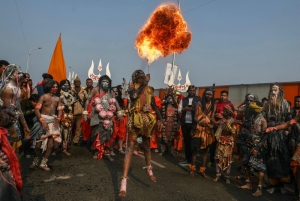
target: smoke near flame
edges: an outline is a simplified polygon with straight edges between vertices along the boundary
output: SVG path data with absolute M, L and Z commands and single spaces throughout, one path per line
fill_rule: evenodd
M 173 53 L 180 53 L 189 47 L 192 37 L 192 33 L 188 31 L 186 22 L 184 20 L 183 16 L 182 16 L 178 7 L 172 4 L 162 5 L 157 8 L 151 16 L 149 20 L 138 34 L 136 39 L 135 46 L 138 49 L 138 53 L 141 58 L 147 58 L 148 63 L 151 63 L 160 56 L 165 57 Z

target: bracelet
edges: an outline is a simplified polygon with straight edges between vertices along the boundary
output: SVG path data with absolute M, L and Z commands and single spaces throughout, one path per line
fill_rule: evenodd
M 42 118 L 41 118 L 38 120 L 42 123 L 45 123 L 45 120 Z
M 89 113 L 87 112 L 89 111 L 83 111 L 82 114 L 84 114 L 84 115 Z

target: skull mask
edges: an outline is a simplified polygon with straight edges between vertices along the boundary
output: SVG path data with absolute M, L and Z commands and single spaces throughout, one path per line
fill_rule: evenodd
M 104 120 L 103 122 L 103 126 L 105 130 L 108 130 L 110 127 L 110 121 L 108 120 Z

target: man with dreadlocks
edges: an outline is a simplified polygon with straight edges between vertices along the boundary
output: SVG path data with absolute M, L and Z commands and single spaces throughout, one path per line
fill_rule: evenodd
M 246 189 L 252 189 L 250 173 L 258 172 L 259 180 L 257 190 L 252 196 L 258 197 L 262 195 L 262 184 L 264 176 L 264 172 L 266 169 L 264 158 L 264 153 L 265 149 L 262 142 L 263 132 L 267 127 L 267 123 L 265 119 L 262 114 L 263 110 L 263 104 L 257 100 L 259 100 L 257 96 L 253 94 L 248 94 L 246 98 L 245 111 L 245 120 L 243 124 L 242 123 L 243 128 L 239 136 L 239 140 L 243 140 L 247 148 L 244 153 L 243 158 L 243 164 L 246 168 L 246 184 L 242 186 L 238 186 L 239 188 Z
M 279 186 L 282 194 L 286 193 L 284 186 L 284 182 L 290 180 L 289 173 L 290 167 L 289 169 L 290 158 L 288 146 L 288 139 L 285 131 L 281 130 L 274 130 L 269 132 L 267 136 L 266 164 L 267 168 L 267 173 L 271 187 L 271 188 L 267 190 L 271 195 Z M 264 106 L 264 110 L 266 115 L 266 119 L 269 127 L 273 127 L 283 123 L 290 119 L 290 108 L 288 102 L 284 98 L 284 92 L 282 87 L 278 85 L 273 85 L 270 90 L 269 97 L 269 101 Z
M 141 70 L 136 70 L 132 75 L 132 83 L 130 86 L 129 92 L 131 100 L 130 113 L 128 119 L 128 133 L 129 147 L 127 148 L 124 162 L 124 166 L 119 196 L 124 198 L 126 195 L 127 177 L 130 165 L 135 143 L 139 135 L 142 135 L 142 141 L 145 151 L 145 155 L 146 167 L 144 167 L 150 178 L 153 182 L 157 182 L 155 176 L 153 175 L 151 163 L 150 138 L 153 129 L 156 123 L 156 120 L 154 116 L 151 112 L 151 107 L 155 112 L 160 121 L 158 123 L 160 131 L 162 125 L 161 121 L 162 119 L 159 111 L 155 103 L 155 101 L 152 88 L 148 84 L 150 78 L 149 74 L 145 75 L 145 73 Z
M 111 161 L 115 160 L 110 156 L 111 147 L 111 143 L 115 140 L 115 136 L 112 137 L 113 128 L 113 124 L 112 119 L 116 111 L 117 117 L 122 121 L 123 115 L 118 103 L 111 93 L 110 88 L 111 90 L 111 79 L 106 75 L 104 75 L 99 78 L 97 87 L 93 88 L 87 99 L 85 107 L 85 111 L 83 111 L 83 116 L 85 121 L 87 121 L 87 118 L 90 118 L 90 125 L 92 128 L 92 133 L 91 140 L 93 143 L 93 148 L 96 152 L 93 158 L 100 160 L 102 159 L 103 155 L 109 160 Z
M 205 173 L 206 167 L 206 163 L 208 151 L 209 148 L 214 141 L 213 128 L 213 122 L 211 121 L 214 109 L 215 104 L 214 99 L 214 90 L 211 88 L 206 88 L 204 92 L 203 93 L 201 103 L 197 103 L 195 117 L 196 126 L 195 130 L 191 133 L 193 133 L 192 144 L 192 161 L 190 165 L 189 165 L 191 172 L 190 171 L 190 176 L 194 177 L 194 172 L 196 169 L 195 162 L 196 164 L 196 158 L 199 151 L 200 149 L 202 152 L 202 165 L 199 170 L 200 175 L 205 178 L 208 178 L 206 174 Z
M 19 66 L 12 64 L 6 67 L 2 74 L 2 80 L 3 82 L 0 89 L 0 105 L 4 105 L 8 107 L 12 105 L 16 107 L 17 109 L 16 114 L 17 112 L 17 118 L 20 119 L 13 124 L 15 125 L 10 126 L 8 130 L 8 138 L 15 151 L 18 152 L 18 150 L 22 143 L 21 142 L 21 133 L 19 125 L 19 121 L 20 121 L 24 129 L 24 133 L 26 138 L 30 137 L 29 136 L 30 131 L 28 127 L 22 112 L 20 104 L 20 93 L 21 95 L 20 85 L 22 81 L 23 77 L 23 75 L 19 70 Z
M 179 121 L 178 106 L 176 101 L 175 100 L 176 91 L 171 87 L 169 87 L 166 91 L 165 95 L 164 96 L 164 101 L 162 105 L 161 112 L 162 117 L 163 121 L 162 133 L 161 146 L 161 154 L 165 153 L 167 146 L 169 151 L 173 156 L 176 156 L 174 152 L 174 141 L 176 133 L 179 127 Z

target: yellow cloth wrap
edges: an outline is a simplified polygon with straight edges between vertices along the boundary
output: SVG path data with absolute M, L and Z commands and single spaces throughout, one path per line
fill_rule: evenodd
M 264 108 L 259 106 L 255 103 L 257 102 L 253 102 L 249 104 L 249 107 L 255 111 L 255 112 L 260 113 L 261 113 L 263 109 Z
M 22 141 L 20 140 L 16 142 L 13 142 L 12 147 L 15 151 L 16 150 L 20 147 L 22 146 Z
M 130 140 L 133 141 L 136 139 L 137 135 L 141 134 L 142 135 L 146 137 L 150 137 L 156 123 L 156 119 L 154 115 L 150 113 L 148 113 L 140 112 L 136 111 L 133 116 L 133 125 L 129 124 L 129 129 L 128 129 Z
M 135 112 L 133 118 L 134 126 L 137 128 L 142 128 L 143 124 L 143 121 L 141 113 L 137 112 Z

